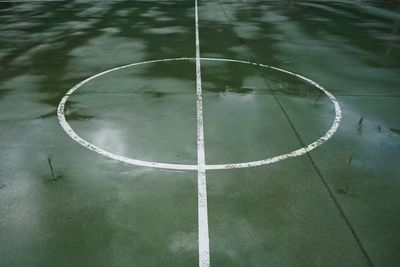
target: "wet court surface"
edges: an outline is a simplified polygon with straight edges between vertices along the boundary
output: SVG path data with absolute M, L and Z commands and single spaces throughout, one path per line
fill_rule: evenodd
M 198 81 L 197 64 L 201 63 L 202 111 L 208 208 L 209 253 L 211 266 L 396 266 L 400 264 L 400 97 L 400 7 L 399 3 L 327 1 L 200 1 L 198 5 L 198 25 L 201 59 L 196 59 L 195 1 L 63 1 L 14 3 L 2 1 L 0 7 L 0 266 L 195 266 L 199 264 L 198 220 L 199 138 Z M 108 153 L 128 159 L 193 167 L 169 169 L 135 166 L 92 151 L 72 139 L 61 127 L 57 110 L 60 101 L 72 87 L 87 78 L 107 70 L 133 63 L 139 64 L 109 72 L 90 80 L 70 95 L 65 105 L 65 119 L 78 137 Z M 339 102 L 342 116 L 339 127 L 330 139 L 304 154 L 261 166 L 231 169 L 224 165 L 265 160 L 294 151 L 316 141 L 329 130 L 337 115 L 332 100 L 316 86 L 296 76 L 257 64 L 267 64 L 304 76 L 326 88 Z

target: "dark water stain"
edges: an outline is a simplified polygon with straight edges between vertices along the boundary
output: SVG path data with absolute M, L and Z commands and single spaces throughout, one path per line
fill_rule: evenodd
M 253 88 L 246 87 L 243 87 L 239 88 L 235 88 L 229 91 L 232 92 L 242 94 L 250 94 L 254 93 L 255 89 Z
M 391 128 L 390 130 L 395 133 L 399 135 L 400 135 L 400 129 Z
M 80 114 L 77 112 L 73 112 L 69 114 L 66 114 L 66 119 L 70 121 L 79 121 L 90 120 L 94 118 L 95 118 L 95 116 L 89 115 Z
M 225 86 L 223 92 L 235 93 L 240 94 L 251 94 L 255 92 L 255 88 L 243 87 L 233 87 Z
M 155 98 L 159 99 L 165 97 L 166 95 L 166 93 L 162 92 L 149 92 L 149 94 Z
M 295 88 L 291 86 L 285 86 L 285 87 L 277 89 L 272 89 L 273 93 L 281 94 L 289 96 L 293 96 L 301 98 L 315 98 L 316 101 L 321 100 L 321 99 L 325 94 L 321 91 L 316 88 L 309 88 L 305 89 L 301 87 Z
M 56 116 L 57 115 L 57 111 L 55 110 L 50 112 L 49 112 L 39 116 L 34 119 L 44 119 Z
M 13 2 L 0 2 L 0 9 L 7 9 L 13 6 L 14 5 Z

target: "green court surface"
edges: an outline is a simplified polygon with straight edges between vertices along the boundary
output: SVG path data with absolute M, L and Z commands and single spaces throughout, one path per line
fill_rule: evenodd
M 400 3 L 376 1 L 263 1 L 259 0 L 111 1 L 0 1 L 0 266 L 400 266 Z

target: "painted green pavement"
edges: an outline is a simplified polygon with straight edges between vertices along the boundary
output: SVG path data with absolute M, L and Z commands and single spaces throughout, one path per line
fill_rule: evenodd
M 0 206 L 0 266 L 197 266 L 200 262 L 198 239 L 204 228 L 199 229 L 198 210 L 204 203 L 198 200 L 198 182 L 202 172 L 199 160 L 199 114 L 203 118 L 205 166 L 262 160 L 293 151 L 313 142 L 325 134 L 332 125 L 335 115 L 333 103 L 321 90 L 297 77 L 257 65 L 226 61 L 196 60 L 196 50 L 204 58 L 221 58 L 272 65 L 304 76 L 320 84 L 335 96 L 341 105 L 342 119 L 337 132 L 325 143 L 304 155 L 253 168 L 206 170 L 210 266 L 397 266 L 400 262 L 400 176 L 399 93 L 400 79 L 400 7 L 397 2 L 295 1 L 199 1 L 198 5 L 199 47 L 196 49 L 195 1 L 27 1 L 22 4 L 4 0 L 0 4 Z M 65 106 L 65 118 L 76 134 L 91 144 L 119 156 L 151 162 L 194 166 L 192 170 L 143 167 L 121 162 L 92 151 L 74 141 L 61 127 L 56 109 L 67 91 L 86 78 L 116 67 L 151 60 L 160 61 L 117 70 L 98 77 L 83 85 L 70 96 Z M 199 77 L 201 81 L 202 113 L 197 109 Z M 196 71 L 197 63 L 201 63 L 201 78 Z M 162 60 L 185 57 L 174 61 Z

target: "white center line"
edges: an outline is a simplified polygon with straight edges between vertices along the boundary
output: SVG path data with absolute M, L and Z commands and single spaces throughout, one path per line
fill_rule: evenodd
M 210 266 L 209 241 L 208 219 L 207 198 L 206 173 L 205 158 L 204 137 L 203 115 L 202 98 L 201 64 L 200 51 L 199 29 L 198 24 L 198 7 L 197 0 L 195 0 L 195 24 L 196 46 L 196 82 L 197 116 L 197 152 L 198 174 L 198 234 L 199 256 L 199 267 L 206 267 Z

